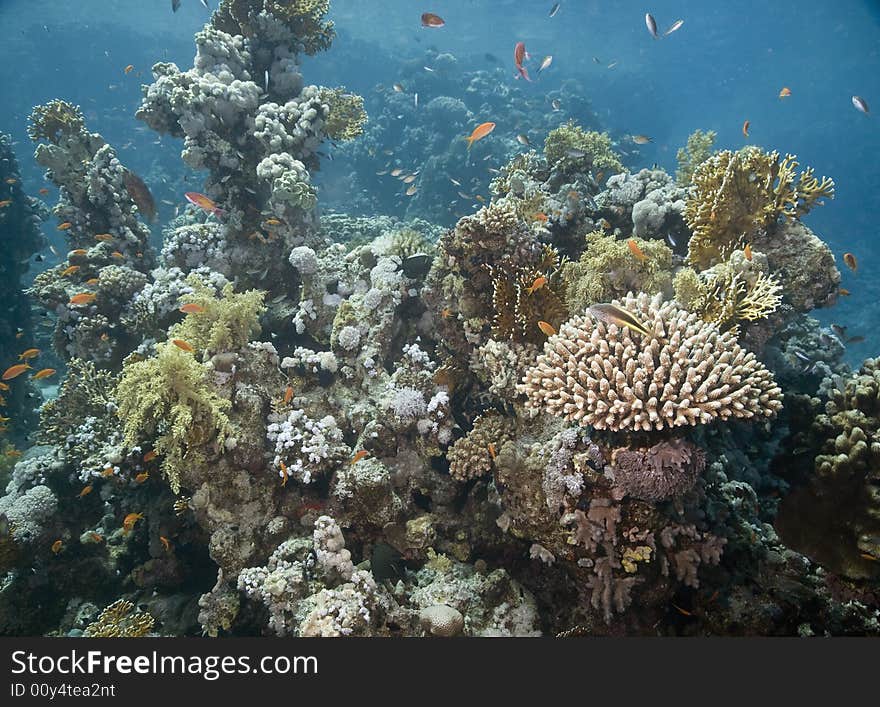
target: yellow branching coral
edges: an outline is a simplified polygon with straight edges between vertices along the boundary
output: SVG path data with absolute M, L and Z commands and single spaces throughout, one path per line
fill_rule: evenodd
M 332 139 L 338 141 L 346 141 L 354 139 L 362 134 L 367 118 L 363 98 L 359 95 L 350 93 L 341 88 L 321 88 L 318 97 L 321 103 L 328 106 L 329 116 L 324 126 L 325 133 Z
M 263 291 L 251 290 L 235 294 L 232 283 L 225 285 L 220 298 L 216 297 L 212 288 L 203 283 L 199 277 L 191 276 L 186 280 L 193 289 L 193 293 L 185 295 L 180 300 L 182 305 L 190 304 L 197 305 L 201 310 L 189 314 L 169 331 L 169 338 L 184 340 L 197 350 L 206 352 L 210 354 L 238 349 L 247 344 L 260 329 L 259 319 L 265 308 L 263 303 L 265 295 Z
M 688 137 L 686 146 L 678 149 L 676 156 L 679 166 L 676 172 L 676 180 L 679 185 L 685 186 L 690 184 L 695 169 L 703 162 L 710 157 L 713 145 L 717 136 L 716 132 L 711 130 L 704 132 L 700 130 L 696 130 Z
M 29 119 L 27 130 L 29 137 L 35 142 L 43 139 L 57 145 L 63 137 L 80 133 L 84 128 L 85 124 L 83 115 L 79 107 L 62 100 L 56 99 L 45 104 L 34 107 Z
M 729 331 L 735 335 L 739 334 L 739 323 L 743 321 L 755 321 L 766 318 L 776 310 L 781 302 L 782 287 L 774 276 L 760 273 L 750 283 L 742 273 L 734 273 L 726 269 L 721 275 L 711 275 L 704 279 L 698 277 L 699 285 L 697 291 L 680 299 L 690 299 L 687 309 L 699 314 L 704 320 L 716 324 L 722 332 Z M 676 278 L 676 287 L 680 284 L 685 288 L 691 281 L 683 276 L 681 281 Z
M 727 150 L 717 153 L 698 166 L 693 173 L 693 185 L 686 203 L 684 217 L 693 233 L 689 246 L 688 258 L 691 264 L 702 269 L 724 260 L 730 252 L 746 240 L 750 240 L 755 231 L 772 225 L 782 216 L 795 219 L 806 213 L 824 197 L 833 198 L 834 182 L 828 178 L 817 179 L 809 168 L 797 176 L 798 163 L 793 155 L 787 155 L 781 160 L 777 152 L 768 153 L 753 145 L 736 152 Z
M 549 132 L 545 140 L 544 151 L 547 160 L 552 166 L 562 163 L 583 164 L 587 160 L 593 170 L 617 173 L 624 169 L 617 154 L 613 151 L 610 137 L 605 133 L 584 130 L 571 121 Z
M 499 266 L 485 266 L 492 278 L 494 315 L 493 332 L 497 338 L 536 343 L 542 342 L 546 337 L 537 324 L 543 320 L 556 328 L 568 315 L 558 289 L 559 281 L 560 258 L 555 249 L 545 245 L 541 258 L 537 264 L 528 266 L 514 266 L 506 264 Z
M 635 256 L 627 243 L 601 231 L 594 231 L 586 234 L 586 247 L 579 260 L 566 263 L 563 271 L 566 304 L 571 312 L 578 312 L 597 302 L 605 302 L 624 295 L 629 291 L 671 294 L 672 250 L 661 241 L 633 239 L 646 258 L 642 259 Z
M 149 613 L 137 611 L 134 604 L 126 600 L 119 599 L 106 607 L 101 613 L 96 621 L 87 626 L 84 632 L 86 637 L 95 638 L 133 638 L 146 636 L 154 627 L 154 618 Z
M 212 27 L 231 34 L 240 34 L 247 37 L 255 35 L 255 19 L 261 12 L 265 11 L 284 21 L 296 37 L 307 54 L 312 55 L 329 48 L 335 36 L 335 32 L 333 22 L 323 20 L 330 7 L 330 0 L 222 0 L 212 18 Z
M 161 469 L 175 494 L 179 493 L 181 473 L 184 468 L 198 466 L 204 462 L 204 448 L 213 442 L 219 450 L 222 446 L 229 431 L 229 420 L 227 415 L 232 403 L 216 394 L 208 380 L 206 370 L 194 358 L 171 343 L 157 344 L 157 356 L 142 361 L 126 362 L 116 393 L 118 411 L 126 446 L 133 447 L 153 438 L 153 447 L 161 457 Z

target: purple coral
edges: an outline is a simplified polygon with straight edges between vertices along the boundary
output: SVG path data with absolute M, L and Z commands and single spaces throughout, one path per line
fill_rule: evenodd
M 691 490 L 705 467 L 705 455 L 702 450 L 686 440 L 676 439 L 668 441 L 661 442 L 645 450 L 633 449 L 618 449 L 614 456 L 613 470 L 616 487 L 633 498 L 653 502 L 659 502 L 685 493 Z

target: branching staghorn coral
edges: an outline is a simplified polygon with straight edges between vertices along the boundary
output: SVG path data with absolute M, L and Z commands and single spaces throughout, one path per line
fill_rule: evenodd
M 235 293 L 231 283 L 224 286 L 220 297 L 216 296 L 213 288 L 207 285 L 198 276 L 190 276 L 187 281 L 194 291 L 181 297 L 181 305 L 195 305 L 201 310 L 189 313 L 169 331 L 169 338 L 184 340 L 197 350 L 211 354 L 239 349 L 247 344 L 260 330 L 259 318 L 265 309 L 263 302 L 266 293 L 257 290 Z
M 679 148 L 676 154 L 676 159 L 679 165 L 676 174 L 676 182 L 683 187 L 690 184 L 695 170 L 698 166 L 711 156 L 712 148 L 717 136 L 716 132 L 711 130 L 704 132 L 698 129 L 689 136 L 685 147 Z
M 546 344 L 534 367 L 528 370 L 518 389 L 529 397 L 526 406 L 600 429 L 646 431 L 702 424 L 733 418 L 764 418 L 774 416 L 781 408 L 781 392 L 769 371 L 750 353 L 740 347 L 733 336 L 681 309 L 677 304 L 643 294 L 630 295 L 615 303 L 629 310 L 652 334 L 650 338 L 585 315 L 572 317 Z
M 617 239 L 600 231 L 593 231 L 585 235 L 586 246 L 579 260 L 566 263 L 563 267 L 562 275 L 564 283 L 566 304 L 570 312 L 578 312 L 597 302 L 606 302 L 616 297 L 621 297 L 630 291 L 642 291 L 651 294 L 659 293 L 670 294 L 672 289 L 672 252 L 666 244 L 657 240 L 632 239 L 645 256 L 642 260 L 635 255 L 626 241 Z
M 768 153 L 755 146 L 748 146 L 736 152 L 726 150 L 717 153 L 699 165 L 693 173 L 693 185 L 686 203 L 684 216 L 693 233 L 689 246 L 689 263 L 700 268 L 706 268 L 726 258 L 732 250 L 750 240 L 756 231 L 773 225 L 782 216 L 792 219 L 799 218 L 825 197 L 834 198 L 834 181 L 828 178 L 817 179 L 810 167 L 796 175 L 798 164 L 794 156 L 788 155 L 781 159 L 777 152 Z
M 540 259 L 534 266 L 524 266 L 505 263 L 498 266 L 485 266 L 492 278 L 494 316 L 492 325 L 494 334 L 497 338 L 523 342 L 540 343 L 545 337 L 538 326 L 538 322 L 545 321 L 556 327 L 566 318 L 567 312 L 559 290 L 561 261 L 558 252 L 550 246 L 545 246 Z
M 138 611 L 133 603 L 123 599 L 119 599 L 106 607 L 95 621 L 86 627 L 84 634 L 89 638 L 134 638 L 146 636 L 153 629 L 154 619 L 149 613 Z
M 161 469 L 175 494 L 180 492 L 181 473 L 184 468 L 202 465 L 205 457 L 204 448 L 212 443 L 221 449 L 228 433 L 229 421 L 227 415 L 232 403 L 221 397 L 212 389 L 205 370 L 194 358 L 170 342 L 156 345 L 157 356 L 141 361 L 130 361 L 125 364 L 115 395 L 119 403 L 118 415 L 121 421 L 126 447 L 137 446 L 148 440 L 153 440 L 153 448 L 161 458 Z
M 573 122 L 569 122 L 549 132 L 545 140 L 544 151 L 547 160 L 550 165 L 562 166 L 587 160 L 594 171 L 607 173 L 624 171 L 619 158 L 612 148 L 611 139 L 606 133 L 584 130 Z
M 361 96 L 347 92 L 343 87 L 337 88 L 322 88 L 318 93 L 317 99 L 328 107 L 328 117 L 324 127 L 326 134 L 332 139 L 338 141 L 346 141 L 355 139 L 362 134 L 367 117 L 364 107 L 364 102 Z

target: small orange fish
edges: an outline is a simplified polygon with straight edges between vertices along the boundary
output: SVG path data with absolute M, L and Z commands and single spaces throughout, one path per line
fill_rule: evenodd
M 93 486 L 94 485 L 90 484 L 83 488 L 79 494 L 80 499 L 81 498 L 89 494 L 93 491 Z
M 131 63 L 124 68 L 124 72 L 126 75 L 132 72 L 134 68 L 134 67 Z
M 783 87 L 780 91 L 778 95 L 780 99 L 788 97 L 792 95 L 791 89 L 787 87 Z
M 95 240 L 103 242 L 109 242 L 114 240 L 114 235 L 107 233 L 102 234 L 98 234 L 94 236 Z
M 491 133 L 495 129 L 496 125 L 494 122 L 485 122 L 476 127 L 473 131 L 471 135 L 465 138 L 468 143 L 468 150 L 472 147 L 473 143 L 482 139 Z
M 158 457 L 158 452 L 155 450 L 151 450 L 144 455 L 143 460 L 144 463 L 148 463 L 152 461 Z
M 79 293 L 70 298 L 69 305 L 73 305 L 77 306 L 87 304 L 94 302 L 97 296 L 95 293 Z
M 641 249 L 634 239 L 628 239 L 627 242 L 628 247 L 631 252 L 640 262 L 644 262 L 648 260 L 647 256 L 645 254 Z
M 124 259 L 124 255 L 119 251 L 115 251 L 111 253 L 111 257 L 118 259 Z
M 162 544 L 166 552 L 170 552 L 171 548 L 171 544 L 167 537 L 161 536 L 159 536 L 160 541 Z
M 870 561 L 874 561 L 875 562 L 880 561 L 878 558 L 870 554 L 866 553 L 860 553 L 860 557 L 863 559 Z
M 10 367 L 3 373 L 2 378 L 3 381 L 14 379 L 22 374 L 31 368 L 30 364 L 25 363 L 21 364 L 17 364 Z
M 742 133 L 745 137 L 749 137 L 750 120 L 745 120 L 742 127 Z
M 172 339 L 170 342 L 180 349 L 186 352 L 191 353 L 195 351 L 193 347 L 188 343 L 184 340 L 180 339 Z
M 95 277 L 85 281 L 84 284 L 87 285 L 92 286 L 97 285 L 100 281 L 98 277 Z
M 6 456 L 12 458 L 17 458 L 21 457 L 23 453 L 19 450 L 17 450 L 13 449 L 6 452 Z
M 693 616 L 693 613 L 689 611 L 684 609 L 673 603 L 670 604 L 677 610 L 677 611 L 683 615 L 688 617 Z
M 289 474 L 288 469 L 285 464 L 283 460 L 279 460 L 280 465 L 281 469 L 282 479 L 281 485 L 283 488 L 286 484 L 289 478 Z
M 135 526 L 138 520 L 145 518 L 142 513 L 130 513 L 125 516 L 122 526 L 124 532 L 127 533 L 131 531 Z
M 426 12 L 421 15 L 421 23 L 423 27 L 430 28 L 441 28 L 445 26 L 445 21 L 439 16 L 433 13 Z
M 495 447 L 494 443 L 490 442 L 487 446 L 488 451 L 492 460 L 494 461 L 497 457 L 496 447 Z
M 452 309 L 447 307 L 447 308 L 442 309 L 440 313 L 441 318 L 446 319 L 450 318 L 453 314 L 453 313 Z
M 552 325 L 545 321 L 538 321 L 537 324 L 542 333 L 549 337 L 555 335 L 557 332 L 555 328 Z
M 203 194 L 195 192 L 186 192 L 184 195 L 189 202 L 202 209 L 217 216 L 223 215 L 224 213 L 212 199 Z
M 70 222 L 63 222 L 57 226 L 57 230 L 61 231 L 65 231 L 70 229 L 72 227 L 72 223 Z
M 598 221 L 599 225 L 602 230 L 610 230 L 612 225 L 607 219 L 603 218 Z
M 87 250 L 85 249 L 79 248 L 81 249 L 76 249 L 69 252 L 68 256 L 83 256 L 87 255 Z
M 90 532 L 90 537 L 97 543 L 103 542 L 104 539 L 102 535 L 96 532 Z
M 10 389 L 9 385 L 3 382 L 0 382 L 0 391 L 9 391 Z
M 6 199 L 1 201 L 0 202 L 0 208 L 4 208 L 7 207 L 13 203 L 11 199 Z
M 149 477 L 149 472 L 142 472 L 137 474 L 134 479 L 136 483 L 141 484 L 145 482 Z
M 74 274 L 80 270 L 82 266 L 76 265 L 71 265 L 64 270 L 61 274 L 62 277 L 66 277 L 70 275 Z
M 276 218 L 270 218 L 265 220 L 264 224 L 268 226 L 278 226 L 282 225 L 282 221 Z
M 44 379 L 50 377 L 56 373 L 56 369 L 50 368 L 44 368 L 39 371 L 30 378 L 33 380 L 39 380 Z
M 533 219 L 540 222 L 545 223 L 549 220 L 548 216 L 544 213 L 542 212 L 538 212 L 533 215 Z
M 293 397 L 294 391 L 292 386 L 288 385 L 285 391 L 283 400 L 285 405 L 290 403 Z
M 358 462 L 368 456 L 368 451 L 361 449 L 354 455 L 351 461 L 352 465 Z
M 856 258 L 852 253 L 848 252 L 843 254 L 843 259 L 844 263 L 854 272 L 857 271 L 858 266 Z
M 44 187 L 44 188 L 39 189 L 38 192 L 41 195 L 48 195 L 49 193 L 49 189 Z
M 100 337 L 101 341 L 105 342 L 109 341 L 109 336 L 107 332 L 103 332 Z
M 750 244 L 747 243 L 743 249 L 744 255 L 747 261 L 751 262 L 753 257 L 752 250 Z
M 63 543 L 61 539 L 57 539 L 51 546 L 51 550 L 54 554 L 58 554 L 61 550 L 63 546 Z
M 29 348 L 20 354 L 18 358 L 21 360 L 27 361 L 32 359 L 40 355 L 40 350 L 36 348 Z
M 851 293 L 848 289 L 844 288 L 839 288 L 838 293 L 842 296 L 849 296 L 852 294 Z
M 101 476 L 105 478 L 107 478 L 114 475 L 114 469 L 112 466 L 106 468 L 101 472 Z
M 547 284 L 547 278 L 544 276 L 538 276 L 534 281 L 530 287 L 526 288 L 526 292 L 530 295 Z
M 179 311 L 185 314 L 196 314 L 203 313 L 206 311 L 204 307 L 195 303 L 188 303 L 183 305 L 179 309 Z

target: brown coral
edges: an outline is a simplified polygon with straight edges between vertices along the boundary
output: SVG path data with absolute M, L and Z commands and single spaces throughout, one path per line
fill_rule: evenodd
M 250 38 L 256 31 L 256 18 L 263 10 L 282 20 L 296 37 L 306 55 L 313 55 L 320 51 L 328 49 L 335 36 L 333 21 L 324 21 L 324 17 L 329 10 L 329 0 L 222 0 L 212 18 L 212 27 L 231 34 L 239 34 Z
M 27 131 L 29 136 L 33 141 L 46 140 L 57 145 L 63 137 L 80 133 L 84 130 L 85 124 L 83 115 L 79 107 L 62 100 L 55 99 L 43 105 L 34 107 L 30 116 Z
M 105 608 L 95 622 L 86 627 L 84 636 L 95 638 L 126 638 L 146 636 L 153 629 L 154 620 L 151 614 L 135 610 L 135 605 L 127 600 L 119 599 Z
M 655 503 L 684 494 L 691 490 L 705 467 L 705 453 L 687 440 L 676 439 L 661 442 L 647 449 L 620 448 L 614 453 L 612 466 L 616 487 L 634 498 Z
M 631 311 L 653 334 L 649 337 L 584 316 L 575 316 L 548 340 L 534 367 L 528 371 L 518 389 L 528 396 L 526 406 L 600 429 L 647 431 L 709 423 L 717 419 L 771 417 L 781 408 L 781 391 L 770 373 L 753 355 L 738 345 L 734 336 L 669 302 L 643 294 L 631 295 L 616 303 Z
M 463 482 L 490 473 L 493 467 L 494 457 L 501 445 L 511 437 L 510 422 L 498 413 L 487 413 L 474 420 L 474 427 L 468 435 L 456 441 L 450 448 L 447 454 L 450 475 L 458 481 Z

